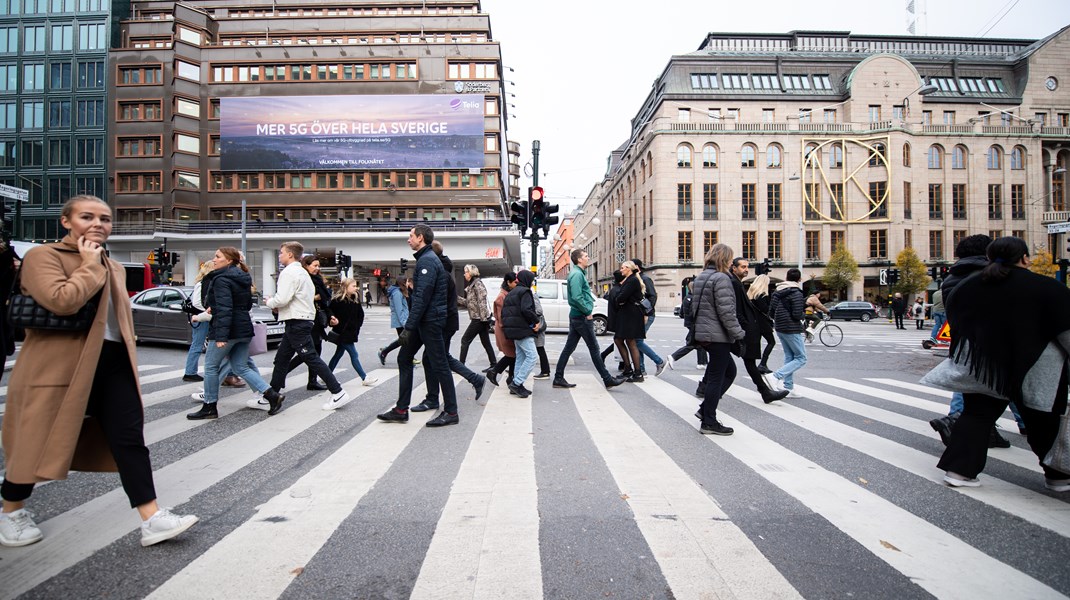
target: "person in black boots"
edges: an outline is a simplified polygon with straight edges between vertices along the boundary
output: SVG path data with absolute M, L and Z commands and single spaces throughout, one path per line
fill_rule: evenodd
M 312 329 L 312 343 L 317 355 L 322 355 L 322 341 L 325 336 L 325 329 L 329 325 L 331 293 L 320 272 L 320 261 L 313 255 L 308 255 L 301 258 L 301 263 L 304 269 L 308 272 L 313 284 L 315 292 L 313 300 L 316 311 Z M 308 373 L 308 382 L 306 388 L 311 391 L 325 391 L 328 387 L 318 382 L 316 374 L 310 369 Z M 298 356 L 291 360 L 289 367 L 289 373 L 304 363 L 303 360 Z
M 770 279 L 768 275 L 763 274 L 756 277 L 752 282 L 748 290 L 747 295 L 756 309 L 761 335 L 766 344 L 761 356 L 761 360 L 757 366 L 760 373 L 765 374 L 773 373 L 766 364 L 776 344 L 775 339 L 772 316 L 769 311 L 771 307 L 771 296 L 769 292 Z
M 786 390 L 774 391 L 768 386 L 756 362 L 761 356 L 760 348 L 761 344 L 761 330 L 760 319 L 765 318 L 752 303 L 748 297 L 742 283 L 749 273 L 749 261 L 742 257 L 735 257 L 730 268 L 736 300 L 737 317 L 745 333 L 745 347 L 742 357 L 742 361 L 749 376 L 766 404 L 785 398 L 790 393 Z
M 517 273 L 517 284 L 506 297 L 503 304 L 500 326 L 508 338 L 514 342 L 516 349 L 515 369 L 514 374 L 508 385 L 511 394 L 524 398 L 531 396 L 531 392 L 523 385 L 534 367 L 537 356 L 534 337 L 542 326 L 536 313 L 532 288 L 536 276 L 530 271 L 522 270 Z
M 640 364 L 640 352 L 636 341 L 645 338 L 645 327 L 646 317 L 643 313 L 641 302 L 644 297 L 644 285 L 638 274 L 638 269 L 632 261 L 626 261 L 620 265 L 620 271 L 624 277 L 619 292 L 614 300 L 617 306 L 614 342 L 625 363 L 625 369 L 623 374 L 628 382 L 641 383 L 644 379 Z
M 693 298 L 692 284 L 694 277 L 687 277 L 684 282 L 680 311 L 680 316 L 683 320 L 686 331 L 685 344 L 672 353 L 668 360 L 668 366 L 672 369 L 676 368 L 676 362 L 694 350 L 697 355 L 697 362 L 699 369 L 704 371 L 708 362 L 708 355 L 703 347 L 694 340 L 694 324 L 691 309 Z M 704 393 L 700 384 L 699 390 L 695 392 L 697 396 L 702 397 Z
M 490 367 L 498 362 L 489 338 L 491 318 L 492 314 L 487 301 L 487 290 L 480 276 L 480 272 L 477 266 L 473 264 L 469 264 L 464 267 L 464 277 L 466 281 L 463 297 L 457 297 L 457 306 L 466 308 L 469 314 L 470 323 L 462 336 L 459 359 L 462 363 L 466 363 L 469 348 L 472 341 L 478 336 L 487 355 Z
M 436 239 L 432 244 L 432 248 L 439 257 L 447 275 L 447 316 L 444 334 L 447 357 L 451 371 L 460 375 L 473 386 L 475 393 L 475 400 L 479 400 L 483 393 L 486 380 L 484 376 L 474 372 L 462 362 L 452 356 L 449 352 L 452 337 L 459 331 L 459 316 L 456 287 L 453 277 L 453 264 L 450 258 L 443 254 L 443 245 Z M 439 409 L 439 386 L 431 372 L 431 366 L 427 358 L 425 349 L 425 358 L 423 362 L 426 385 L 426 398 L 419 404 L 410 408 L 411 412 L 420 412 Z
M 744 339 L 745 333 L 738 320 L 735 302 L 736 296 L 729 271 L 734 253 L 728 245 L 718 243 L 711 247 L 704 259 L 705 268 L 696 278 L 694 284 L 695 296 L 692 307 L 695 324 L 695 339 L 703 344 L 710 356 L 710 361 L 704 376 L 706 382 L 705 395 L 698 414 L 702 423 L 699 431 L 704 434 L 731 435 L 735 430 L 723 425 L 717 418 L 717 409 L 722 396 L 730 387 L 736 376 L 736 367 L 731 355 L 731 348 Z
M 607 302 L 607 320 L 606 333 L 614 333 L 614 340 L 601 352 L 601 357 L 603 361 L 616 350 L 616 346 L 617 306 L 616 302 L 619 295 L 624 276 L 619 269 L 612 273 L 614 283 L 603 297 Z M 622 360 L 619 370 L 624 372 L 624 364 Z M 631 374 L 629 370 L 628 377 Z
M 896 292 L 892 301 L 891 308 L 894 317 L 896 329 L 905 329 L 903 321 L 907 307 L 905 298 L 901 295 L 903 294 Z
M 493 314 L 497 325 L 494 332 L 497 346 L 502 355 L 496 364 L 484 371 L 487 378 L 493 385 L 498 386 L 497 376 L 507 370 L 510 382 L 514 374 L 515 356 L 515 346 L 512 340 L 508 339 L 501 328 L 502 316 L 502 310 L 506 296 L 516 285 L 516 274 L 509 272 L 504 275 L 499 293 L 493 304 Z

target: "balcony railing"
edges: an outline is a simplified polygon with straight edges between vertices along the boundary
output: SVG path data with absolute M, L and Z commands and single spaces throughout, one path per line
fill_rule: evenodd
M 1070 211 L 1047 211 L 1042 214 L 1042 219 L 1041 223 L 1044 225 L 1058 223 L 1070 222 Z
M 667 126 L 661 125 L 654 125 L 654 131 L 681 133 L 740 132 L 779 133 L 795 132 L 816 133 L 860 133 L 901 129 L 916 134 L 977 134 L 1000 135 L 1025 135 L 1040 134 L 1048 136 L 1070 136 L 1070 128 L 1032 126 L 1026 125 L 1004 126 L 984 125 L 982 121 L 960 124 L 928 124 L 906 123 L 898 119 L 859 123 L 819 123 L 791 120 L 784 122 L 741 122 L 729 120 L 710 122 L 669 122 Z
M 427 224 L 437 231 L 507 231 L 515 227 L 509 220 L 449 220 L 402 220 L 391 221 L 246 221 L 246 234 L 295 232 L 306 233 L 338 233 L 342 234 L 407 231 L 417 224 Z M 156 219 L 154 223 L 114 223 L 112 236 L 149 236 L 159 234 L 213 235 L 229 235 L 240 234 L 242 224 L 238 221 L 197 221 Z

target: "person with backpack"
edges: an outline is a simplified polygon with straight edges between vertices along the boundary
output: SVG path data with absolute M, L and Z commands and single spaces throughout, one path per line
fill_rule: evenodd
M 803 294 L 801 284 L 801 271 L 795 267 L 787 270 L 786 281 L 779 284 L 772 298 L 770 308 L 774 321 L 774 327 L 784 349 L 785 361 L 784 365 L 773 373 L 770 388 L 777 392 L 788 390 L 791 398 L 799 395 L 794 389 L 793 374 L 805 366 L 807 359 L 803 338 L 804 328 L 802 322 L 804 318 L 806 300 Z

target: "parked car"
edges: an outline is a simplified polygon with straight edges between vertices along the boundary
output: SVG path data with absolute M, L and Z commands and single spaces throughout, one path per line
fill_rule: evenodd
M 567 299 L 567 284 L 566 280 L 548 279 L 538 279 L 535 286 L 544 312 L 548 330 L 559 329 L 567 331 L 569 324 L 569 315 L 570 309 Z M 593 324 L 596 335 L 605 335 L 608 323 L 608 304 L 606 300 L 596 297 L 593 315 Z M 502 282 L 501 278 L 488 277 L 482 279 L 488 293 L 488 305 L 493 312 L 493 302 L 497 297 Z
M 188 316 L 182 309 L 183 301 L 192 294 L 193 287 L 157 287 L 144 290 L 131 299 L 135 333 L 138 342 L 153 342 L 189 345 L 192 340 L 192 332 Z M 269 345 L 280 342 L 283 336 L 284 325 L 276 319 L 267 307 L 255 306 L 250 312 L 254 322 L 262 322 L 268 325 L 267 333 Z
M 877 317 L 878 313 L 876 307 L 872 304 L 868 302 L 848 301 L 838 303 L 830 308 L 830 318 L 834 320 L 838 319 L 849 321 L 856 319 L 865 322 Z

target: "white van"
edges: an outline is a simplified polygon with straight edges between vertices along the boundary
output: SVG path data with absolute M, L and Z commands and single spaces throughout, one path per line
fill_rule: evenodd
M 569 324 L 569 316 L 570 308 L 568 304 L 566 280 L 552 279 L 541 279 L 536 281 L 535 287 L 542 306 L 549 330 L 559 329 L 567 331 Z M 596 335 L 605 335 L 608 323 L 608 304 L 606 300 L 596 297 L 593 314 L 593 324 Z M 487 277 L 482 280 L 487 289 L 488 308 L 493 312 L 493 302 L 497 298 L 503 279 L 499 277 Z

